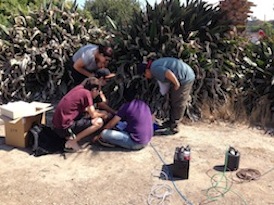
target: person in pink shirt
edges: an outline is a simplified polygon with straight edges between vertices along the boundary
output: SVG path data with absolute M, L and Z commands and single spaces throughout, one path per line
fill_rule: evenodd
M 100 83 L 98 79 L 94 77 L 91 77 L 86 79 L 79 85 L 70 90 L 61 100 L 58 104 L 55 110 L 52 121 L 54 131 L 62 138 L 68 139 L 65 145 L 66 151 L 78 151 L 80 148 L 78 142 L 83 138 L 93 133 L 103 126 L 103 121 L 109 117 L 107 112 L 103 111 L 99 111 L 94 108 L 93 101 L 99 94 L 100 90 Z

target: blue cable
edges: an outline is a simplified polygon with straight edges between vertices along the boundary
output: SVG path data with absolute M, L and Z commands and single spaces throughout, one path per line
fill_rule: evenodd
M 170 171 L 168 167 L 167 166 L 168 171 L 167 175 L 169 176 L 167 177 L 170 177 L 172 183 L 177 192 L 185 202 L 189 205 L 193 205 L 186 197 L 186 195 L 185 197 L 177 187 L 175 183 L 171 174 L 170 175 Z M 152 147 L 158 156 L 165 166 L 167 165 L 163 159 L 160 154 L 156 149 L 150 141 L 151 148 Z

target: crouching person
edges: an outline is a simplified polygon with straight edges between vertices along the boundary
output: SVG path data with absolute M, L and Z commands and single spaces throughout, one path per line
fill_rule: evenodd
M 108 114 L 105 112 L 95 110 L 93 103 L 93 99 L 97 97 L 100 91 L 100 87 L 99 80 L 94 77 L 86 78 L 82 83 L 71 90 L 64 96 L 58 104 L 55 110 L 52 121 L 54 130 L 60 137 L 68 139 L 65 145 L 66 151 L 78 151 L 80 148 L 78 144 L 78 141 L 87 136 L 93 133 L 97 130 L 103 126 L 103 119 L 107 119 Z
M 144 148 L 150 141 L 153 135 L 153 128 L 152 115 L 149 106 L 144 102 L 135 98 L 136 89 L 130 88 L 125 89 L 124 93 L 124 97 L 126 101 L 119 109 L 116 115 L 104 126 L 103 130 L 97 140 L 101 145 L 110 147 L 114 147 L 116 145 L 128 149 L 134 150 L 138 150 Z M 113 129 L 120 121 L 125 122 L 127 125 L 124 130 L 117 130 Z

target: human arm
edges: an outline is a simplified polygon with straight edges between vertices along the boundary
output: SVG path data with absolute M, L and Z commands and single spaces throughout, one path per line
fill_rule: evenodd
M 99 95 L 102 101 L 97 103 L 98 104 L 98 108 L 105 110 L 110 113 L 114 115 L 115 115 L 117 111 L 113 109 L 107 104 L 107 100 L 103 92 L 101 90 L 99 94 Z
M 105 129 L 110 129 L 114 128 L 117 123 L 121 120 L 121 119 L 122 118 L 117 115 L 116 115 L 102 128 Z
M 98 104 L 98 108 L 99 108 L 108 112 L 114 115 L 116 114 L 116 110 L 112 109 L 106 102 L 99 102 Z
M 94 106 L 92 104 L 91 106 L 87 107 L 87 111 L 92 119 L 100 117 L 104 119 L 110 118 L 109 117 L 108 113 L 104 111 L 100 111 L 96 110 Z
M 111 129 L 115 127 L 115 125 L 122 119 L 118 116 L 116 115 L 102 128 L 105 129 Z M 102 137 L 101 134 L 102 136 L 102 132 L 91 141 L 95 142 Z
M 84 75 L 88 77 L 93 77 L 94 75 L 94 74 L 90 72 L 85 69 L 85 65 L 83 60 L 84 59 L 80 58 L 78 59 L 77 59 L 73 66 L 75 70 L 83 75 Z
M 177 78 L 171 70 L 167 69 L 165 73 L 165 78 L 167 79 L 174 85 L 174 89 L 177 90 L 179 89 L 180 85 L 180 83 Z

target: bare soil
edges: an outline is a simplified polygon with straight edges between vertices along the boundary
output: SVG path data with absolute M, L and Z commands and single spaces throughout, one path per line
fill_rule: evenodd
M 0 142 L 0 183 L 1 187 L 0 196 L 0 204 L 11 205 L 36 205 L 40 204 L 47 205 L 132 205 L 158 204 L 163 199 L 164 204 L 177 205 L 186 204 L 239 205 L 243 204 L 256 205 L 274 205 L 274 138 L 260 130 L 250 128 L 246 125 L 221 123 L 209 123 L 197 122 L 181 126 L 181 132 L 172 136 L 156 136 L 152 139 L 151 144 L 141 151 L 129 151 L 118 148 L 104 148 L 98 145 L 92 145 L 87 142 L 83 142 L 81 152 L 66 154 L 66 158 L 57 154 L 35 157 L 29 154 L 30 150 L 15 148 L 5 145 L 3 125 L 1 125 Z M 164 180 L 159 177 L 164 164 L 168 165 L 173 163 L 174 148 L 188 144 L 192 147 L 191 154 L 189 180 Z M 216 169 L 224 166 L 225 154 L 229 146 L 235 147 L 241 153 L 239 170 L 232 172 L 223 172 Z M 255 180 L 249 181 L 243 181 L 236 177 L 237 171 L 246 168 L 258 169 L 262 176 Z M 160 185 L 162 193 L 166 193 L 167 197 L 157 197 L 153 194 Z M 227 182 L 227 189 L 223 188 Z M 217 193 L 218 197 L 214 198 Z

